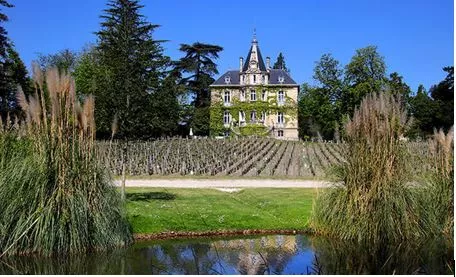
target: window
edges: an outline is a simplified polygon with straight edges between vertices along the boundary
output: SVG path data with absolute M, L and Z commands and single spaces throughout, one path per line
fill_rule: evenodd
M 245 91 L 243 90 L 241 90 L 240 95 L 240 99 L 241 101 L 245 101 Z
M 285 102 L 284 92 L 283 91 L 279 91 L 278 94 L 278 103 L 283 105 Z
M 278 124 L 283 124 L 284 122 L 284 116 L 283 112 L 278 112 L 277 119 Z
M 284 77 L 283 76 L 279 76 L 278 78 L 278 82 L 282 84 L 284 81 Z
M 267 101 L 266 92 L 266 90 L 263 90 L 262 93 L 262 101 Z
M 252 101 L 256 101 L 256 91 L 255 90 L 251 90 L 251 93 L 250 97 L 251 95 L 250 100 Z
M 225 82 L 226 84 L 230 84 L 231 83 L 231 79 L 230 76 L 225 76 Z
M 265 121 L 265 113 L 266 112 L 262 111 L 260 116 L 260 120 L 258 121 L 263 122 Z
M 279 137 L 283 137 L 283 130 L 278 130 L 277 136 Z
M 229 111 L 224 111 L 223 123 L 225 124 L 229 124 L 230 122 L 230 115 Z
M 241 122 L 245 122 L 245 112 L 241 110 L 240 112 L 239 110 L 239 121 Z
M 265 81 L 265 77 L 266 76 L 262 75 L 262 82 L 264 85 Z
M 254 123 L 256 122 L 256 111 L 252 111 L 251 114 L 251 122 Z
M 225 104 L 229 104 L 231 102 L 231 98 L 230 91 L 225 91 L 224 94 L 224 102 Z
M 256 75 L 253 75 L 253 83 L 256 83 Z

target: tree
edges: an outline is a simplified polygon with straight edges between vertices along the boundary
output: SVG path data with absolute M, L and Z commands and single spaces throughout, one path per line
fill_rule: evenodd
M 397 72 L 394 72 L 389 75 L 389 80 L 388 78 L 387 83 L 390 93 L 401 97 L 405 100 L 407 100 L 410 96 L 411 90 L 409 86 L 404 82 L 403 81 L 403 77 L 398 74 Z
M 210 94 L 209 86 L 214 82 L 213 75 L 218 73 L 217 66 L 214 61 L 219 57 L 218 53 L 224 49 L 220 46 L 196 42 L 191 45 L 187 44 L 181 44 L 180 51 L 184 52 L 185 56 L 176 63 L 176 69 L 180 70 L 183 74 L 190 74 L 182 79 L 182 83 L 186 85 L 187 90 L 195 96 L 194 103 L 195 108 L 191 123 L 195 135 L 208 135 L 209 131 L 209 116 Z
M 20 85 L 25 93 L 26 94 L 30 93 L 31 89 L 31 84 L 30 79 L 28 76 L 26 68 L 15 49 L 13 43 L 11 43 L 7 35 L 7 32 L 3 25 L 9 19 L 5 14 L 0 12 L 0 119 L 8 113 L 14 113 L 18 112 L 16 108 L 17 107 L 16 98 L 17 86 Z M 14 6 L 4 0 L 0 0 L 0 6 L 10 8 Z
M 337 122 L 336 110 L 334 106 L 331 102 L 328 94 L 326 94 L 322 88 L 312 87 L 307 84 L 303 84 L 301 88 L 301 95 L 298 104 L 299 115 L 298 116 L 299 128 L 300 136 L 303 138 L 307 136 L 310 137 L 318 137 L 319 134 L 325 139 L 329 140 L 334 138 L 335 129 Z
M 176 68 L 182 71 L 180 72 L 191 74 L 183 79 L 183 81 L 191 92 L 195 93 L 196 100 L 195 98 L 196 107 L 206 106 L 210 103 L 209 94 L 209 85 L 214 81 L 211 77 L 215 74 L 218 74 L 217 66 L 213 60 L 218 59 L 218 53 L 224 49 L 220 46 L 196 42 L 191 45 L 182 43 L 179 50 L 185 53 L 185 56 L 178 61 Z
M 4 60 L 5 55 L 6 57 L 8 47 L 10 46 L 10 43 L 8 38 L 6 29 L 4 28 L 3 23 L 8 21 L 8 19 L 7 15 L 1 12 L 0 13 L 0 56 L 2 59 L 2 63 Z M 2 6 L 8 8 L 15 7 L 11 4 L 7 2 L 9 1 L 4 0 L 0 0 L 0 6 Z
M 434 116 L 436 112 L 437 107 L 432 99 L 427 92 L 422 84 L 420 84 L 417 91 L 416 95 L 409 98 L 409 106 L 410 112 L 414 119 L 412 128 L 410 129 L 412 130 L 409 134 L 409 136 L 414 137 L 418 135 L 424 137 L 427 135 L 432 134 L 434 126 Z
M 282 69 L 288 72 L 289 72 L 289 70 L 286 66 L 285 59 L 281 51 L 278 56 L 276 61 L 273 66 L 273 69 Z
M 364 48 L 358 49 L 345 69 L 345 73 L 346 81 L 350 88 L 342 95 L 342 113 L 351 116 L 353 113 L 355 108 L 360 104 L 362 99 L 367 95 L 374 92 L 383 91 L 386 78 L 385 74 L 386 72 L 386 66 L 383 58 L 377 51 L 377 46 L 368 46 Z
M 66 72 L 73 73 L 77 63 L 79 59 L 78 53 L 69 49 L 65 49 L 58 52 L 59 53 L 45 55 L 39 54 L 38 58 L 38 62 L 43 71 L 48 68 L 55 67 L 61 72 Z
M 342 117 L 340 110 L 340 100 L 342 92 L 345 88 L 343 80 L 343 71 L 338 60 L 333 58 L 331 54 L 324 54 L 315 64 L 313 79 L 320 85 L 311 88 L 308 84 L 304 84 L 301 89 L 301 96 L 299 102 L 299 112 L 301 115 L 299 119 L 301 137 L 306 136 L 316 137 L 319 133 L 325 139 L 333 139 L 338 131 Z
M 178 99 L 185 91 L 184 86 L 180 84 L 181 74 L 176 69 L 172 69 L 164 79 L 160 87 L 156 92 L 152 93 L 151 110 L 152 114 L 151 119 L 152 126 L 151 126 L 154 136 L 172 136 L 177 133 L 179 127 L 180 113 L 181 108 Z
M 96 114 L 98 133 L 105 136 L 110 135 L 111 124 L 116 114 L 118 119 L 120 137 L 141 138 L 152 136 L 152 114 L 151 107 L 152 95 L 158 91 L 163 78 L 165 68 L 169 63 L 169 58 L 164 56 L 161 41 L 153 39 L 152 33 L 159 26 L 147 23 L 139 12 L 142 7 L 137 0 L 110 0 L 102 16 L 101 30 L 95 33 L 98 37 L 97 53 L 102 76 L 100 79 L 103 89 L 96 90 L 97 106 Z
M 447 74 L 446 78 L 438 84 L 431 87 L 430 93 L 437 107 L 434 120 L 434 127 L 438 129 L 443 128 L 447 132 L 454 123 L 454 69 L 453 65 L 448 67 L 444 67 L 443 69 Z

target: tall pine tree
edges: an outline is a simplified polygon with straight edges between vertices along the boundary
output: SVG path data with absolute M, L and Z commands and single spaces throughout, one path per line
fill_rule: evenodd
M 278 56 L 276 61 L 273 66 L 273 69 L 281 69 L 286 71 L 289 72 L 289 70 L 286 66 L 285 59 L 281 51 Z
M 140 138 L 152 136 L 152 115 L 151 108 L 152 94 L 156 93 L 159 89 L 164 70 L 170 59 L 164 56 L 161 41 L 153 39 L 152 33 L 159 26 L 148 23 L 140 13 L 142 7 L 137 0 L 112 0 L 107 3 L 108 7 L 102 16 L 101 30 L 96 33 L 98 37 L 98 44 L 97 51 L 99 55 L 101 70 L 105 76 L 104 90 L 98 90 L 96 116 L 99 135 L 110 135 L 111 126 L 115 115 L 118 117 L 119 137 Z
M 16 101 L 17 86 L 21 86 L 23 90 L 27 95 L 30 91 L 30 81 L 27 75 L 27 71 L 25 66 L 14 47 L 13 43 L 11 43 L 7 35 L 7 32 L 3 25 L 9 19 L 4 13 L 0 11 L 0 119 L 5 118 L 7 113 L 13 114 L 18 112 Z M 5 0 L 0 0 L 0 6 L 8 8 L 14 7 Z

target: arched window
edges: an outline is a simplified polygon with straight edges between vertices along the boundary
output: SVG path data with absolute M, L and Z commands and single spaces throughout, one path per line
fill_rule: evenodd
M 283 137 L 283 133 L 284 135 L 283 130 L 278 130 L 277 136 L 279 137 Z

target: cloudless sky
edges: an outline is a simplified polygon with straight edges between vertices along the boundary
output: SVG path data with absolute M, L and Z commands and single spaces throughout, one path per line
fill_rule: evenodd
M 218 61 L 220 74 L 230 69 L 238 69 L 240 56 L 246 57 L 251 43 L 253 30 L 256 26 L 259 44 L 263 57 L 270 56 L 273 64 L 279 52 L 283 52 L 288 67 L 294 80 L 300 84 L 304 82 L 315 84 L 312 78 L 315 62 L 325 53 L 330 53 L 345 66 L 358 48 L 376 44 L 381 55 L 385 57 L 388 73 L 396 71 L 403 76 L 405 81 L 415 92 L 419 84 L 424 84 L 427 89 L 442 80 L 446 75 L 442 67 L 454 64 L 454 5 L 452 0 L 331 0 L 280 0 L 276 1 L 240 0 L 221 1 L 209 0 L 180 1 L 176 0 L 141 0 L 144 7 L 141 12 L 150 23 L 162 25 L 154 33 L 154 39 L 170 40 L 164 44 L 165 54 L 176 60 L 183 55 L 178 50 L 180 43 L 192 43 L 197 41 L 219 45 L 224 48 Z M 6 26 L 9 35 L 24 62 L 29 66 L 38 53 L 49 54 L 67 48 L 78 51 L 88 43 L 96 43 L 96 36 L 92 33 L 99 30 L 101 12 L 106 6 L 107 0 L 10 0 L 16 7 L 4 10 L 10 19 Z

